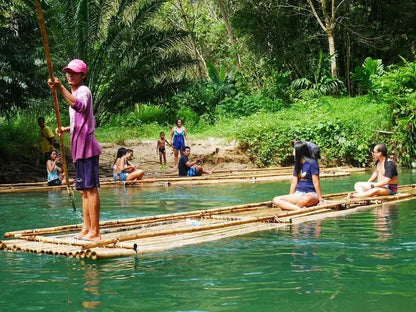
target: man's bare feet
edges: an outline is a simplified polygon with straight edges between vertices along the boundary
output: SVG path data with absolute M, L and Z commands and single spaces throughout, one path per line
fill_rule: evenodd
M 85 240 L 86 239 L 93 241 L 99 241 L 101 240 L 101 236 L 99 233 L 98 235 L 89 233 L 89 234 L 85 236 Z

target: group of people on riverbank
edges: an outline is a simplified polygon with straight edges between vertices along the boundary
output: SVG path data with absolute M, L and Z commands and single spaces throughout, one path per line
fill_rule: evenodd
M 161 132 L 157 142 L 156 151 L 159 156 L 159 160 L 161 168 L 166 168 L 166 145 L 172 147 L 174 158 L 174 164 L 178 171 L 178 176 L 196 176 L 204 174 L 212 174 L 214 170 L 205 170 L 202 166 L 202 161 L 199 155 L 195 160 L 189 160 L 190 152 L 190 147 L 186 145 L 188 138 L 186 129 L 183 125 L 181 119 L 177 119 L 171 133 L 171 144 L 165 137 L 165 133 Z M 56 186 L 66 184 L 62 167 L 60 163 L 62 158 L 55 144 L 56 140 L 50 128 L 46 125 L 43 117 L 39 117 L 38 122 L 40 129 L 41 145 L 42 151 L 45 155 L 47 175 L 47 182 L 49 186 Z M 144 170 L 140 169 L 138 165 L 132 163 L 133 155 L 133 150 L 122 147 L 118 149 L 113 165 L 113 181 L 127 181 L 141 180 L 144 175 Z M 70 179 L 70 184 L 74 183 L 74 179 Z
M 165 139 L 165 132 L 160 132 L 160 138 L 157 140 L 156 151 L 159 155 L 159 160 L 161 168 L 166 168 L 166 144 L 172 147 L 174 156 L 175 169 L 177 167 L 179 176 L 198 176 L 204 174 L 212 174 L 213 170 L 206 170 L 201 166 L 202 161 L 199 156 L 194 160 L 189 160 L 190 152 L 190 147 L 185 144 L 188 139 L 186 129 L 183 125 L 181 119 L 177 119 L 174 127 L 171 132 L 171 143 Z M 113 165 L 113 181 L 131 181 L 143 179 L 144 173 L 145 172 L 136 165 L 131 164 L 131 160 L 133 156 L 133 150 L 122 147 L 118 149 L 117 155 Z
M 99 227 L 100 209 L 98 164 L 101 149 L 94 135 L 95 125 L 95 119 L 93 114 L 92 95 L 90 89 L 83 84 L 87 74 L 87 66 L 82 60 L 74 59 L 63 70 L 66 74 L 67 81 L 70 86 L 70 91 L 56 78 L 48 80 L 48 84 L 52 91 L 60 93 L 69 106 L 70 126 L 57 128 L 55 132 L 59 136 L 67 132 L 71 134 L 71 152 L 76 171 L 75 186 L 81 193 L 82 199 L 83 221 L 82 231 L 74 238 L 84 240 L 99 241 L 101 237 Z M 273 199 L 274 206 L 287 210 L 295 210 L 316 205 L 320 205 L 323 201 L 319 178 L 319 148 L 313 143 L 300 141 L 295 139 L 293 153 L 295 161 L 289 195 L 278 196 Z M 376 160 L 376 169 L 368 181 L 356 183 L 355 192 L 350 194 L 348 198 L 393 194 L 397 193 L 398 175 L 395 164 L 388 159 L 386 145 L 380 144 L 374 147 L 373 154 Z M 187 133 L 182 124 L 182 120 L 178 119 L 171 133 L 171 140 L 174 150 L 175 166 L 180 176 L 196 176 L 205 173 L 210 175 L 214 171 L 202 169 L 200 157 L 190 161 L 190 147 L 186 145 Z M 132 149 L 119 148 L 113 167 L 115 180 L 128 181 L 142 178 L 145 172 L 132 163 L 133 153 Z M 57 163 L 60 159 L 58 153 L 52 149 L 47 162 L 48 180 L 52 185 L 62 184 L 63 182 L 59 175 L 63 171 L 58 168 Z M 166 151 L 164 133 L 161 133 L 157 145 L 157 149 L 161 165 L 163 160 L 166 166 Z M 54 142 L 53 134 L 49 132 L 45 133 L 45 138 L 50 144 Z M 39 121 L 42 133 L 44 128 L 44 119 Z

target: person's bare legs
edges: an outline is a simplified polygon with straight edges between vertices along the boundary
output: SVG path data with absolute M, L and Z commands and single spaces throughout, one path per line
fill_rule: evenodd
M 354 188 L 355 192 L 360 193 L 362 193 L 366 191 L 371 190 L 371 186 L 372 182 L 358 182 L 354 184 Z
M 174 161 L 175 167 L 173 168 L 178 168 L 178 152 L 179 154 L 178 150 L 174 149 L 173 151 L 174 155 Z
M 88 195 L 86 191 L 84 190 L 82 191 L 80 191 L 82 199 L 83 222 L 82 229 L 80 233 L 79 232 L 78 237 L 82 238 L 86 238 L 90 228 L 90 218 L 88 208 Z
M 284 210 L 298 210 L 304 207 L 308 207 L 316 205 L 320 202 L 317 195 L 313 193 L 309 194 L 306 194 L 302 196 L 298 196 L 294 194 L 292 194 L 280 196 L 273 198 L 273 204 L 277 207 L 278 207 Z
M 126 180 L 127 181 L 139 180 L 143 178 L 144 174 L 144 170 L 140 169 L 137 169 L 133 172 L 128 174 L 128 176 Z
M 214 169 L 208 170 L 210 171 L 205 170 L 202 166 L 197 166 L 199 165 L 195 166 L 195 168 L 197 172 L 197 173 L 199 176 L 203 174 L 207 174 L 209 175 L 213 173 L 214 171 Z
M 361 192 L 357 192 L 348 194 L 348 198 L 362 198 L 366 197 L 379 196 L 390 195 L 390 193 L 388 189 L 384 187 L 377 187 L 373 188 L 370 188 L 369 190 Z
M 87 206 L 85 210 L 87 211 L 89 222 L 89 228 L 88 232 L 85 237 L 86 239 L 90 239 L 98 242 L 101 238 L 99 227 L 100 207 L 100 202 L 99 193 L 97 188 L 85 189 L 84 191 L 86 194 L 87 199 L 86 204 Z M 84 201 L 83 203 L 83 212 L 84 210 Z

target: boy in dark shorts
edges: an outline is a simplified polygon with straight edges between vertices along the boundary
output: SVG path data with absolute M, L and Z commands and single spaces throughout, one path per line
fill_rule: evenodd
M 66 74 L 67 81 L 71 89 L 71 93 L 66 89 L 58 79 L 48 81 L 49 86 L 59 92 L 69 105 L 70 126 L 55 130 L 59 136 L 66 132 L 70 132 L 71 140 L 71 152 L 73 161 L 75 165 L 76 176 L 75 183 L 76 189 L 80 191 L 82 198 L 83 220 L 83 226 L 81 231 L 76 238 L 84 240 L 88 240 L 97 241 L 101 239 L 99 227 L 100 201 L 98 190 L 99 184 L 99 176 L 98 172 L 99 158 L 101 151 L 100 147 L 94 135 L 95 125 L 95 119 L 93 113 L 93 108 L 92 95 L 90 89 L 83 84 L 87 73 L 87 66 L 82 60 L 74 59 L 63 70 Z
M 156 151 L 159 155 L 160 166 L 161 168 L 166 167 L 166 150 L 165 143 L 166 143 L 171 146 L 172 146 L 165 138 L 165 134 L 164 132 L 160 132 L 160 137 L 157 141 L 157 146 Z M 163 164 L 162 161 L 162 157 L 163 159 Z

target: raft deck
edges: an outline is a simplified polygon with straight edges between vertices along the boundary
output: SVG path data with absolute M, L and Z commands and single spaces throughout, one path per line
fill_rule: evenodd
M 0 241 L 0 248 L 10 251 L 19 251 L 79 258 L 90 258 L 94 260 L 138 255 L 164 251 L 189 245 L 212 241 L 261 231 L 282 229 L 293 224 L 342 216 L 373 208 L 384 203 L 395 203 L 413 199 L 416 195 L 416 184 L 399 186 L 399 191 L 396 195 L 354 199 L 347 199 L 347 193 L 332 194 L 324 196 L 326 203 L 322 205 L 289 212 L 273 207 L 271 201 L 221 208 L 127 219 L 121 220 L 105 221 L 100 223 L 102 240 L 98 242 L 87 241 L 74 238 L 74 234 L 81 230 L 81 224 L 9 232 L 4 235 L 8 240 Z

